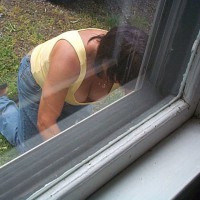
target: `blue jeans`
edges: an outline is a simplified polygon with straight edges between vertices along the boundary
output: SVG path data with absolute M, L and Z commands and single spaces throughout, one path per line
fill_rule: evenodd
M 31 72 L 30 61 L 30 55 L 26 55 L 22 60 L 20 64 L 18 75 L 18 89 L 19 107 L 11 100 L 6 96 L 0 96 L 0 133 L 8 140 L 10 144 L 17 147 L 18 150 L 22 153 L 30 149 L 43 142 L 43 140 L 38 131 L 37 126 L 37 117 L 39 106 L 42 89 L 36 82 L 33 77 Z M 58 120 L 58 126 L 60 127 L 61 131 L 65 129 L 88 116 L 92 113 L 92 106 L 75 106 L 65 103 L 61 114 Z

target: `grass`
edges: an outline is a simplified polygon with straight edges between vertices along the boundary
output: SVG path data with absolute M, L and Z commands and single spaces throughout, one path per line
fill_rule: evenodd
M 6 141 L 4 137 L 0 134 L 0 166 L 3 165 L 19 155 L 17 151 Z
M 121 23 L 121 15 L 115 12 L 111 12 L 108 10 L 104 1 L 100 1 L 86 0 L 77 0 L 67 5 L 57 5 L 47 1 L 34 1 L 22 0 L 18 1 L 10 0 L 11 1 L 1 0 L 0 5 L 0 60 L 0 84 L 6 82 L 9 84 L 9 89 L 8 96 L 11 98 L 17 95 L 17 88 L 16 81 L 18 68 L 21 58 L 30 50 L 37 45 L 63 32 L 68 30 L 92 27 L 96 27 L 106 29 L 110 28 Z M 15 150 L 11 151 L 12 147 L 1 134 L 0 137 L 0 166 L 17 156 Z M 144 29 L 151 23 L 144 17 L 139 17 L 134 15 L 128 23 L 135 24 Z M 106 101 L 108 102 L 113 102 L 113 97 Z M 118 99 L 120 95 L 116 95 Z M 101 108 L 102 104 L 98 107 Z

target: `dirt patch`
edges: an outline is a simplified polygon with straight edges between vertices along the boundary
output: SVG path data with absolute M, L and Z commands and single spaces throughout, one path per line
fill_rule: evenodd
M 150 4 L 148 0 L 129 0 L 125 1 L 119 0 L 103 0 L 99 1 L 89 0 L 79 0 L 69 1 L 65 0 L 59 1 L 52 1 L 36 0 L 32 1 L 26 0 L 1 0 L 0 7 L 0 36 L 2 37 L 6 34 L 8 34 L 15 38 L 14 50 L 18 56 L 22 56 L 27 51 L 39 43 L 52 37 L 64 31 L 81 28 L 92 27 L 104 28 L 108 29 L 117 21 L 120 16 L 121 23 L 134 23 L 134 17 L 142 17 L 141 23 L 145 23 L 144 28 L 147 33 L 150 29 L 158 0 L 152 0 Z

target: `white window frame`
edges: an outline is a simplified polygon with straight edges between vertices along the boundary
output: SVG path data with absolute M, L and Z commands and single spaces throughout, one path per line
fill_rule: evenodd
M 65 168 L 64 163 L 60 162 L 54 165 L 53 160 L 60 156 L 59 151 L 56 151 L 65 136 L 62 135 L 57 137 L 34 149 L 22 156 L 4 166 L 0 172 L 0 178 L 5 182 L 4 186 L 0 185 L 0 191 L 4 191 L 0 197 L 15 197 L 20 199 L 22 196 L 17 196 L 20 188 L 23 186 L 24 191 L 23 198 L 36 199 L 84 199 L 101 186 L 156 144 L 164 138 L 170 133 L 190 118 L 192 117 L 198 104 L 200 96 L 199 92 L 200 90 L 200 55 L 199 34 L 192 48 L 191 55 L 186 74 L 180 90 L 178 96 L 166 105 L 135 126 L 131 127 L 109 143 L 105 145 L 90 156 L 68 170 L 61 174 L 52 174 L 53 179 L 52 181 L 42 187 L 43 182 L 37 183 L 35 177 L 40 176 L 41 180 L 45 179 L 46 173 L 51 174 L 53 168 Z M 118 103 L 107 108 L 82 122 L 84 124 L 96 117 L 97 121 L 102 112 L 106 113 L 106 110 L 111 109 Z M 175 1 L 175 6 L 171 9 L 182 9 L 177 6 L 184 6 L 187 0 L 181 1 Z M 160 25 L 155 20 L 155 26 L 152 32 L 155 35 Z M 31 176 L 30 171 L 35 169 L 39 173 Z M 154 50 L 148 47 L 146 54 L 149 54 Z M 11 184 L 16 187 L 6 188 L 6 180 L 7 184 Z M 175 27 L 178 19 L 173 15 Z M 161 5 L 170 1 L 165 0 L 161 0 Z M 45 167 L 45 162 L 49 164 L 49 159 L 52 164 Z M 158 9 L 157 15 L 162 14 L 162 11 Z M 131 97 L 132 93 L 126 97 L 124 101 Z M 50 149 L 54 152 L 48 152 L 50 146 L 55 148 Z M 30 197 L 30 184 L 33 191 Z M 149 42 L 149 46 L 155 41 L 153 39 Z M 70 131 L 77 130 L 75 125 Z M 167 33 L 169 43 L 171 35 Z M 37 187 L 39 183 L 41 186 L 38 191 Z M 199 114 L 199 106 L 196 113 Z M 27 167 L 31 169 L 26 171 Z M 167 52 L 167 44 L 165 48 Z M 17 174 L 17 169 L 19 173 Z

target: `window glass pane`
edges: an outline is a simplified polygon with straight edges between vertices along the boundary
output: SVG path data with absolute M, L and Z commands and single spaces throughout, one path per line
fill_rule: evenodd
M 1 89 L 2 97 L 5 92 L 9 98 L 20 105 L 19 101 L 17 87 L 17 76 L 20 63 L 25 54 L 38 45 L 66 31 L 87 28 L 96 28 L 108 30 L 115 26 L 122 25 L 133 25 L 148 33 L 151 28 L 154 15 L 158 1 L 147 2 L 133 1 L 120 1 L 116 0 L 110 1 L 94 1 L 90 0 L 86 1 L 36 1 L 32 2 L 20 1 L 21 2 L 3 0 L 0 4 L 1 32 L 0 42 L 1 48 L 1 57 L 0 64 L 1 68 L 0 83 L 2 87 L 4 83 L 8 83 L 8 91 Z M 9 130 L 0 136 L 1 156 L 1 165 L 7 161 L 18 155 L 18 148 L 17 150 L 11 145 L 7 141 L 4 136 L 7 135 L 11 132 L 17 132 L 13 130 L 18 126 L 17 117 L 13 117 L 16 113 L 13 101 L 9 104 L 13 104 L 13 108 L 9 107 L 10 105 L 5 106 L 6 100 L 2 103 L 1 113 L 4 108 L 4 116 L 2 116 L 2 126 L 10 126 L 10 130 Z M 93 113 L 125 95 L 125 90 L 122 88 L 119 89 L 110 94 L 108 98 L 94 105 L 92 109 L 88 106 L 82 109 L 79 112 L 87 114 L 89 112 Z M 77 122 L 75 114 L 65 119 L 61 126 L 64 124 L 64 129 L 69 126 Z M 9 135 L 7 139 L 16 146 L 17 141 L 13 141 L 15 136 Z M 9 114 L 13 112 L 11 119 L 5 119 L 5 113 Z M 37 138 L 30 141 L 30 146 L 34 146 L 33 143 L 37 144 Z M 29 61 L 26 57 L 23 65 L 27 65 Z M 22 120 L 28 116 L 20 116 Z M 1 127 L 2 133 L 6 127 Z M 97 83 L 104 87 L 103 83 Z M 65 107 L 67 110 L 72 108 Z M 11 120 L 8 122 L 5 120 Z M 29 84 L 34 84 L 30 82 Z
M 18 102 L 17 77 L 19 62 L 24 67 L 32 65 L 40 65 L 44 66 L 43 70 L 37 76 L 37 67 L 28 71 L 30 77 L 21 73 L 18 86 L 21 91 L 27 88 L 28 83 L 32 87 L 26 95 L 35 103 L 31 109 L 8 122 L 2 119 L 2 126 L 9 126 L 10 130 L 16 127 L 21 131 L 24 127 L 18 125 L 19 118 L 25 126 L 28 122 L 28 134 L 18 136 L 8 135 L 11 137 L 10 141 L 16 139 L 12 144 L 19 144 L 17 150 L 13 146 L 6 142 L 5 138 L 1 135 L 1 160 L 2 164 L 18 155 L 18 151 L 23 152 L 28 150 L 40 143 L 44 140 L 39 133 L 32 137 L 33 131 L 37 123 L 37 117 L 42 119 L 41 127 L 46 130 L 44 125 L 53 123 L 56 114 L 59 120 L 58 126 L 51 126 L 51 130 L 47 138 L 44 130 L 43 135 L 47 139 L 54 135 L 58 130 L 68 134 L 66 130 L 70 128 L 86 117 L 104 108 L 112 103 L 120 100 L 121 104 L 124 104 L 122 113 L 126 113 L 130 108 L 130 112 L 119 121 L 112 125 L 109 129 L 111 134 L 107 134 L 108 131 L 102 131 L 98 137 L 93 138 L 91 145 L 84 144 L 86 153 L 90 147 L 96 150 L 118 136 L 118 133 L 112 134 L 118 127 L 125 128 L 125 124 L 129 123 L 136 124 L 153 112 L 171 100 L 178 94 L 182 76 L 185 71 L 189 57 L 190 47 L 193 41 L 191 38 L 182 47 L 179 47 L 181 27 L 174 30 L 170 22 L 179 23 L 173 18 L 182 20 L 183 13 L 187 11 L 184 4 L 179 10 L 180 2 L 175 3 L 171 2 L 165 3 L 161 0 L 160 7 L 166 7 L 163 12 L 157 13 L 157 19 L 162 21 L 155 21 L 155 27 L 157 24 L 158 29 L 151 32 L 154 17 L 159 4 L 158 0 L 150 1 L 133 0 L 123 1 L 119 0 L 105 1 L 96 1 L 92 0 L 82 1 L 45 1 L 29 2 L 29 7 L 25 1 L 6 1 L 1 1 L 0 7 L 1 17 L 1 50 L 2 59 L 0 60 L 1 74 L 1 84 L 8 82 L 8 97 L 16 102 L 18 106 L 23 99 Z M 76 78 L 68 77 L 68 73 L 59 73 L 59 69 L 55 68 L 51 71 L 51 75 L 48 75 L 46 66 L 51 66 L 51 63 L 55 62 L 54 66 L 62 67 L 63 63 L 60 64 L 60 57 L 55 57 L 58 55 L 62 57 L 62 54 L 55 54 L 56 48 L 60 49 L 59 44 L 64 46 L 65 50 L 77 51 L 71 42 L 63 45 L 64 36 L 57 39 L 55 43 L 51 42 L 41 48 L 34 48 L 39 44 L 51 39 L 64 32 L 74 30 L 78 30 L 88 28 L 96 28 L 105 30 L 109 30 L 116 26 L 122 27 L 129 26 L 134 26 L 145 32 L 149 35 L 149 42 L 147 48 L 139 74 L 130 81 L 122 85 L 110 93 L 113 83 L 119 83 L 122 79 L 130 76 L 133 72 L 123 70 L 108 80 L 106 75 L 113 72 L 109 69 L 116 65 L 116 60 L 112 58 L 108 58 L 104 55 L 100 60 L 107 61 L 98 66 L 93 76 L 94 70 L 89 71 L 83 76 L 83 80 L 79 80 L 80 84 L 74 81 L 80 78 L 79 73 L 81 73 L 79 68 L 70 71 L 70 74 L 74 74 Z M 102 40 L 101 35 L 107 35 L 101 30 L 98 32 L 85 32 L 83 30 L 78 32 L 85 48 L 88 44 L 98 43 Z M 50 94 L 56 90 L 59 86 L 50 85 L 65 76 L 67 77 L 65 84 L 69 84 L 70 89 L 63 88 L 55 95 Z M 67 148 L 72 151 L 80 146 L 83 139 L 87 140 L 89 133 L 85 132 L 80 137 L 80 141 L 72 142 L 70 141 Z M 116 57 L 122 48 L 119 44 L 122 37 L 116 34 L 115 44 L 113 53 Z M 67 104 L 62 108 L 63 94 L 70 94 L 69 101 L 75 103 L 75 107 Z M 86 66 L 90 67 L 90 62 L 94 62 L 95 54 L 88 55 L 89 49 L 86 53 Z M 180 55 L 189 55 L 184 57 L 183 62 L 179 60 L 175 63 L 172 62 L 173 58 L 177 56 L 177 52 L 181 52 Z M 81 62 L 79 57 L 80 51 L 72 54 L 77 56 L 72 67 L 77 66 L 76 61 Z M 41 82 L 40 75 L 44 73 L 46 77 L 50 77 L 48 81 Z M 88 42 L 88 34 L 101 36 Z M 95 104 L 82 106 L 86 104 L 77 105 L 77 103 L 92 102 L 98 100 Z M 43 90 L 43 96 L 48 97 L 41 100 L 45 106 L 41 106 L 40 99 Z M 40 105 L 40 111 L 38 115 L 33 116 L 34 109 L 38 110 Z M 7 112 L 13 112 L 12 119 L 16 111 L 13 107 Z M 96 74 L 99 66 L 102 71 L 98 76 Z M 134 61 L 126 57 L 126 62 L 134 63 Z M 22 61 L 20 60 L 25 54 L 29 54 Z M 107 124 L 103 120 L 102 127 Z M 109 48 L 110 43 L 103 48 Z M 55 74 L 60 74 L 57 80 Z M 67 53 L 63 55 L 66 58 L 69 54 Z M 120 73 L 124 74 L 120 80 Z M 76 134 L 72 137 L 68 136 L 73 140 Z M 184 34 L 182 39 L 188 36 Z M 183 52 L 179 49 L 187 49 Z M 5 110 L 8 106 L 4 106 L 4 114 Z M 41 113 L 49 113 L 42 116 Z M 1 89 L 2 94 L 6 91 Z M 131 49 L 132 53 L 136 49 Z M 64 63 L 68 63 L 69 58 Z M 89 59 L 91 55 L 93 59 Z M 50 109 L 45 105 L 49 105 Z M 136 42 L 141 41 L 136 39 Z M 137 33 L 135 36 L 139 37 Z

